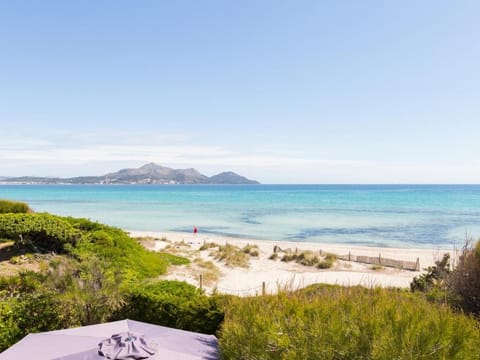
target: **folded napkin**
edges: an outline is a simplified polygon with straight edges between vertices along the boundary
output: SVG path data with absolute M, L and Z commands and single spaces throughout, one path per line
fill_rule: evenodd
M 98 354 L 107 358 L 107 359 L 126 360 L 145 359 L 155 354 L 157 344 L 154 343 L 145 339 L 144 335 L 132 332 L 122 332 L 124 333 L 115 334 L 99 343 L 99 347 Z

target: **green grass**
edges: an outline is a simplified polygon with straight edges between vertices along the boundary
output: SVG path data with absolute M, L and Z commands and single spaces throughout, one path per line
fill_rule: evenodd
M 162 252 L 161 252 L 157 255 L 162 259 L 163 259 L 172 265 L 185 265 L 190 263 L 190 260 L 186 258 L 176 255 L 168 253 Z
M 421 298 L 404 291 L 380 289 L 367 289 L 358 287 L 348 288 L 332 286 L 314 286 L 297 292 L 283 292 L 279 295 L 250 298 L 230 298 L 225 307 L 225 320 L 219 335 L 221 351 L 224 359 L 270 359 L 274 360 L 291 359 L 370 359 L 374 360 L 407 359 L 478 359 L 480 355 L 480 334 L 477 321 L 464 315 L 454 313 L 447 307 L 434 306 Z

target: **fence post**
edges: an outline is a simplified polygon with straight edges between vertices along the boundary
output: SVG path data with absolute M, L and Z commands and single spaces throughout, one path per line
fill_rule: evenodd
M 200 290 L 204 289 L 203 288 L 203 274 L 200 274 L 199 277 L 199 282 Z
M 416 271 L 420 271 L 420 268 L 419 259 L 417 256 L 416 263 Z
M 381 261 L 381 252 L 379 255 L 379 264 L 380 266 L 382 262 Z
M 266 293 L 266 285 L 264 281 L 262 283 L 262 295 L 265 295 Z
M 349 250 L 348 257 L 348 261 L 351 261 L 351 253 Z

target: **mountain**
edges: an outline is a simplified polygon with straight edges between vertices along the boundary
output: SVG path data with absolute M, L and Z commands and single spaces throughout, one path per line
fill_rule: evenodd
M 250 180 L 233 172 L 223 172 L 221 173 L 213 176 L 209 178 L 209 182 L 213 184 L 258 184 L 258 182 L 253 180 Z
M 194 169 L 174 169 L 158 165 L 154 163 L 150 163 L 136 169 L 122 169 L 117 172 L 104 175 L 105 181 L 104 183 L 143 183 L 166 184 L 170 183 L 187 184 L 204 184 L 209 182 L 209 178 Z
M 42 184 L 258 184 L 258 181 L 250 180 L 233 172 L 223 172 L 217 175 L 210 177 L 205 176 L 193 168 L 185 169 L 174 169 L 158 165 L 154 163 L 149 163 L 138 168 L 130 169 L 122 169 L 118 171 L 101 176 L 84 176 L 69 178 L 61 178 L 31 177 L 27 176 L 1 179 L 0 183 Z

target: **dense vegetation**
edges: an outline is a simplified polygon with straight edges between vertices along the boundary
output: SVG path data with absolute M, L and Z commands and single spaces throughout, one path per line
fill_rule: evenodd
M 207 296 L 197 288 L 182 282 L 157 280 L 170 264 L 186 264 L 188 260 L 174 255 L 148 251 L 119 229 L 83 219 L 25 212 L 0 214 L 0 237 L 14 241 L 13 248 L 21 248 L 23 253 L 34 253 L 39 265 L 40 271 L 24 271 L 12 276 L 0 277 L 0 352 L 31 332 L 45 331 L 127 318 L 194 331 L 217 334 L 224 359 L 480 359 L 480 332 L 476 318 L 464 315 L 462 311 L 476 315 L 480 314 L 480 245 L 466 247 L 456 268 L 451 272 L 447 256 L 413 281 L 411 290 L 348 288 L 336 286 L 313 286 L 306 289 L 273 295 L 248 298 L 215 295 Z M 255 256 L 253 248 L 235 249 L 234 255 Z M 8 258 L 8 248 L 2 247 L 2 258 Z
M 450 268 L 450 259 L 448 255 L 444 256 L 442 260 L 436 262 L 433 267 L 429 267 L 425 273 L 420 276 L 415 278 L 411 285 L 411 291 L 424 293 L 426 298 L 433 302 L 441 304 L 447 304 L 466 313 L 472 314 L 476 316 L 480 316 L 480 241 L 475 244 L 470 240 L 465 245 L 456 266 L 452 271 Z
M 0 199 L 0 214 L 9 213 L 26 213 L 30 212 L 29 206 L 26 203 Z
M 218 329 L 223 319 L 223 312 L 219 303 L 219 297 L 208 297 L 203 295 L 202 291 L 184 282 L 172 281 L 162 281 L 135 287 L 130 291 L 123 307 L 116 312 L 115 317 L 119 319 L 129 318 L 152 323 L 161 324 L 166 326 L 205 333 L 214 334 Z
M 56 216 L 48 214 L 19 214 L 9 213 L 0 216 L 0 237 L 14 240 L 19 246 L 26 245 L 32 247 L 32 250 L 45 251 L 52 251 L 63 252 L 67 249 L 66 245 L 69 244 L 73 245 L 79 239 L 80 235 L 79 231 L 71 226 L 68 222 Z
M 325 285 L 312 287 L 292 293 L 285 292 L 275 296 L 265 296 L 245 299 L 231 298 L 226 308 L 225 320 L 220 334 L 222 354 L 227 359 L 386 359 L 478 359 L 480 355 L 480 335 L 476 321 L 455 313 L 447 307 L 434 307 L 426 301 L 405 291 L 382 289 L 349 288 Z
M 0 237 L 14 241 L 13 247 L 43 255 L 39 272 L 26 271 L 14 276 L 0 277 L 0 352 L 30 332 L 42 331 L 97 323 L 124 317 L 203 332 L 215 332 L 224 316 L 214 301 L 190 285 L 172 282 L 159 282 L 154 279 L 165 272 L 169 264 L 186 264 L 189 260 L 174 255 L 149 251 L 132 239 L 122 230 L 85 219 L 61 217 L 43 213 L 35 214 L 21 214 L 9 213 L 0 215 Z M 146 320 L 144 312 L 136 310 L 137 305 L 143 309 L 148 308 L 151 314 L 161 314 Z M 9 248 L 2 248 L 6 255 Z

